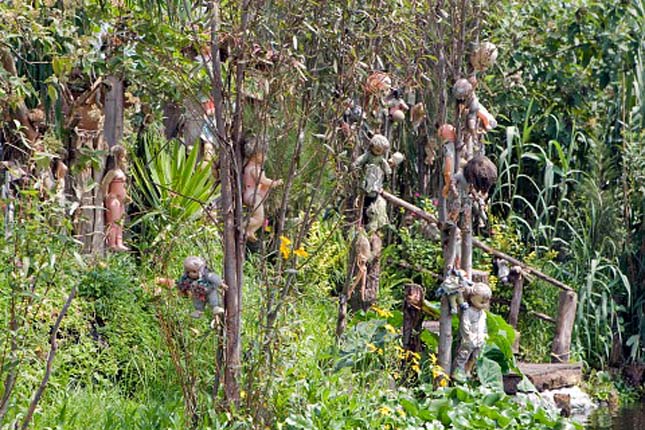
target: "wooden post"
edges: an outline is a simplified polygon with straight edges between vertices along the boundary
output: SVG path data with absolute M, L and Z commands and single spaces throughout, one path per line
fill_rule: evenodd
M 559 299 L 559 303 L 555 334 L 552 347 L 552 362 L 568 362 L 570 355 L 571 337 L 576 314 L 577 302 L 577 294 L 572 291 L 561 291 Z
M 110 88 L 106 95 L 104 107 L 105 116 L 104 125 L 104 137 L 110 149 L 121 142 L 123 135 L 124 107 L 124 90 L 123 81 L 113 76 L 108 76 L 105 81 L 109 84 Z
M 513 328 L 517 328 L 519 313 L 523 291 L 523 277 L 520 272 L 512 277 L 513 287 L 514 285 L 513 293 L 508 318 L 508 322 Z
M 405 290 L 405 297 L 403 309 L 403 335 L 402 344 L 404 349 L 418 353 L 422 349 L 420 337 L 424 316 L 424 312 L 422 311 L 425 292 L 423 288 L 416 284 L 407 284 Z

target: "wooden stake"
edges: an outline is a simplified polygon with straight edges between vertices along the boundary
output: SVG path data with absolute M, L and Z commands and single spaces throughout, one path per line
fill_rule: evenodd
M 514 288 L 508 318 L 508 322 L 513 328 L 517 328 L 519 313 L 523 291 L 523 278 L 521 273 L 513 277 L 513 284 Z
M 559 299 L 559 303 L 555 334 L 552 347 L 552 362 L 568 362 L 570 355 L 571 337 L 575 319 L 577 304 L 577 294 L 572 291 L 561 291 Z

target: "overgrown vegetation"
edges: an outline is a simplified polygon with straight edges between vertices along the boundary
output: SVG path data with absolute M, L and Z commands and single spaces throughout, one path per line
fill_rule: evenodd
M 423 2 L 223 2 L 220 46 L 225 99 L 225 134 L 252 133 L 270 142 L 266 174 L 286 181 L 265 203 L 269 221 L 261 230 L 260 242 L 245 250 L 239 407 L 224 408 L 222 373 L 225 357 L 222 332 L 215 323 L 190 318 L 190 303 L 156 278 L 177 279 L 185 255 L 202 255 L 216 272 L 222 267 L 222 230 L 216 209 L 223 185 L 200 145 L 182 141 L 167 123 L 174 111 L 186 111 L 212 93 L 214 79 L 203 55 L 212 42 L 209 4 L 167 1 L 76 1 L 0 2 L 0 104 L 2 161 L 15 161 L 29 171 L 24 183 L 14 186 L 15 199 L 3 194 L 2 209 L 15 204 L 15 222 L 6 217 L 0 224 L 5 233 L 0 252 L 0 429 L 169 429 L 494 428 L 565 428 L 570 424 L 543 408 L 501 394 L 500 377 L 517 366 L 510 349 L 515 335 L 498 315 L 506 316 L 513 288 L 491 276 L 494 301 L 489 321 L 491 337 L 478 362 L 479 383 L 448 383 L 436 361 L 437 338 L 426 330 L 422 336 L 426 350 L 420 354 L 402 350 L 400 306 L 405 283 L 423 284 L 431 301 L 443 269 L 440 233 L 424 222 L 391 209 L 377 308 L 353 316 L 343 338 L 334 338 L 337 296 L 346 281 L 349 249 L 355 231 L 346 218 L 354 175 L 348 168 L 360 145 L 343 135 L 338 123 L 348 99 L 364 97 L 363 84 L 371 70 L 387 69 L 412 100 L 425 102 L 429 116 L 419 130 L 404 123 L 392 129 L 393 147 L 408 158 L 391 180 L 392 190 L 434 214 L 439 162 L 440 147 L 432 142 L 434 125 L 449 117 L 447 89 L 459 74 L 467 39 L 488 38 L 500 47 L 497 67 L 479 83 L 480 98 L 496 115 L 501 125 L 487 137 L 487 151 L 499 167 L 499 181 L 492 196 L 490 223 L 481 231 L 487 243 L 569 284 L 580 294 L 573 357 L 597 368 L 642 362 L 645 351 L 645 271 L 643 214 L 645 210 L 645 40 L 645 3 L 635 0 L 609 5 L 595 0 L 580 0 L 564 6 L 552 0 L 471 2 L 462 11 L 454 0 L 434 6 Z M 70 219 L 81 211 L 80 197 L 62 202 L 43 185 L 52 161 L 71 159 L 71 176 L 102 165 L 105 149 L 76 148 L 73 99 L 107 75 L 126 82 L 125 144 L 130 156 L 131 211 L 126 227 L 134 252 L 124 255 L 84 255 Z M 520 359 L 548 362 L 554 326 L 535 315 L 557 313 L 557 290 L 541 280 L 527 280 L 518 329 L 521 334 Z M 595 398 L 608 401 L 614 388 L 605 372 L 592 373 Z M 51 347 L 56 320 L 73 290 L 76 294 Z M 33 402 L 54 350 L 56 354 L 43 397 Z M 491 272 L 491 257 L 476 251 L 473 267 Z M 23 110 L 43 112 L 42 122 L 15 120 Z M 211 123 L 206 127 L 225 149 L 229 142 Z M 92 192 L 98 184 L 90 179 L 82 192 Z M 246 10 L 251 26 L 239 32 Z M 452 55 L 451 71 L 439 53 Z M 239 64 L 248 68 L 238 82 Z M 237 95 L 241 83 L 251 94 Z M 469 30 L 459 35 L 456 22 Z

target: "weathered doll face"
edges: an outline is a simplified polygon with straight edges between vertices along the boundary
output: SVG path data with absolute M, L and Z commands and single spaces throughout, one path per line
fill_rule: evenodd
M 199 279 L 200 275 L 200 271 L 198 270 L 186 270 L 186 273 L 188 277 L 194 280 L 195 280 Z
M 473 295 L 470 299 L 472 306 L 473 306 L 478 309 L 488 309 L 490 305 L 490 296 L 484 295 L 486 296 L 478 295 Z
M 377 145 L 373 145 L 371 148 L 372 155 L 373 154 L 379 156 L 379 155 L 383 155 L 385 152 L 385 148 L 384 148 L 381 146 Z
M 196 280 L 200 278 L 202 270 L 205 264 L 201 258 L 192 256 L 186 258 L 184 262 L 184 266 L 185 274 L 191 279 Z

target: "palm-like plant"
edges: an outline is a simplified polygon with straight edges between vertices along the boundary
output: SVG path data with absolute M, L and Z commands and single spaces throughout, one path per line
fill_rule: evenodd
M 199 147 L 195 146 L 188 154 L 185 146 L 176 140 L 167 141 L 157 132 L 149 132 L 143 136 L 143 157 L 134 157 L 132 177 L 136 185 L 133 198 L 138 207 L 142 210 L 141 215 L 136 217 L 133 225 L 142 224 L 145 233 L 150 234 L 154 243 L 163 229 L 196 219 L 218 196 L 211 170 L 211 164 L 198 159 Z

